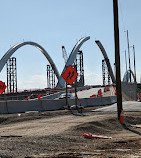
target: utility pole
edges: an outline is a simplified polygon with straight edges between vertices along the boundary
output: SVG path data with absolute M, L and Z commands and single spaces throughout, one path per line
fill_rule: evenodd
M 130 83 L 131 81 L 131 70 L 130 57 L 130 48 L 129 43 L 128 30 L 127 31 L 127 38 L 128 50 L 129 63 L 129 67 L 130 75 Z
M 125 59 L 126 69 L 126 73 L 127 71 L 127 60 L 126 53 L 126 49 L 125 51 Z
M 135 81 L 136 83 L 136 69 L 135 56 L 135 48 L 133 44 L 133 48 L 134 58 L 134 69 Z
M 125 58 L 126 70 L 126 74 L 127 72 L 127 60 L 126 53 L 126 49 L 125 51 Z M 127 76 L 126 79 L 127 81 L 128 76 L 126 75 Z
M 118 16 L 118 4 L 117 0 L 113 0 L 113 5 L 114 21 L 114 37 L 115 41 L 114 39 L 115 43 L 115 57 L 116 73 L 116 84 L 117 100 L 117 106 L 118 116 L 118 120 L 120 120 L 120 118 L 122 107 L 122 100 L 121 81 L 120 65 L 120 56 L 119 41 L 119 31 Z

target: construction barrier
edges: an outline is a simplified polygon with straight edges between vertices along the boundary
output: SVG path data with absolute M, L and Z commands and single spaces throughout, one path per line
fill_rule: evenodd
M 121 124 L 124 124 L 124 118 L 123 107 L 121 110 L 120 119 L 121 120 L 119 120 Z
M 141 99 L 141 93 L 137 93 L 137 101 L 139 101 L 140 103 Z
M 84 133 L 84 131 L 82 136 L 86 138 L 92 138 L 105 139 L 112 139 L 112 137 L 110 137 L 99 135 L 95 135 L 91 133 Z
M 90 86 L 87 86 L 87 90 L 91 89 L 90 88 Z
M 38 100 L 40 100 L 41 96 L 42 95 L 38 95 Z
M 104 92 L 110 91 L 110 88 L 109 87 L 105 87 L 104 90 Z
M 98 91 L 97 97 L 102 97 L 103 95 L 102 94 L 102 90 L 100 88 Z
M 97 95 L 91 95 L 90 98 L 98 97 L 97 96 Z

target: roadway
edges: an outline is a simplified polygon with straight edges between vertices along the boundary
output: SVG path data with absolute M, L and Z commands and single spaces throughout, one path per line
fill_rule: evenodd
M 124 102 L 123 103 L 123 111 L 128 112 L 141 112 L 141 102 L 133 101 L 126 101 Z M 110 106 L 101 108 L 94 110 L 92 111 L 95 112 L 116 112 L 117 110 L 117 103 L 114 104 Z
M 87 90 L 79 91 L 77 93 L 78 98 L 90 98 L 90 96 L 95 95 L 96 95 L 98 94 L 98 90 L 101 89 L 103 97 L 104 96 L 112 96 L 113 94 L 113 89 L 114 88 L 110 87 L 110 91 L 104 92 L 104 88 L 103 87 L 100 87 L 96 88 L 92 88 Z M 74 97 L 75 95 L 75 93 L 71 93 L 73 94 Z

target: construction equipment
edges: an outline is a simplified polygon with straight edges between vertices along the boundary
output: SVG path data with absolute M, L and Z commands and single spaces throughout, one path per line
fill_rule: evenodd
M 65 63 L 66 66 L 66 64 L 68 59 L 68 55 L 64 46 L 62 46 L 62 55 L 64 59 Z

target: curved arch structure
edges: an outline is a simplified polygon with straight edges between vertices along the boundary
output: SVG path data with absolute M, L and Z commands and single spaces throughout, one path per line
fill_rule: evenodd
M 66 64 L 58 81 L 58 82 L 57 86 L 60 87 L 64 87 L 65 83 L 65 81 L 62 77 L 62 75 L 66 68 L 66 66 L 71 65 L 73 64 L 75 59 L 76 59 L 77 52 L 78 52 L 83 43 L 90 39 L 90 36 L 86 37 L 84 37 L 79 40 L 73 48 L 71 54 L 70 54 Z
M 130 71 L 131 71 L 132 76 L 134 80 L 135 83 L 135 76 L 132 70 L 131 70 L 127 70 L 124 75 L 123 80 L 123 82 L 129 82 L 130 76 Z
M 55 64 L 52 59 L 44 48 L 38 44 L 34 42 L 29 41 L 27 42 L 22 42 L 15 45 L 9 49 L 1 59 L 0 62 L 0 73 L 1 71 L 8 60 L 13 54 L 16 50 L 25 45 L 30 45 L 34 46 L 42 52 L 47 59 L 51 65 L 51 66 L 55 73 L 57 78 L 59 79 L 60 75 Z
M 110 63 L 109 59 L 105 50 L 103 46 L 99 40 L 97 40 L 95 41 L 98 46 L 100 49 L 103 55 L 107 65 L 109 74 L 110 74 L 111 78 L 113 83 L 116 83 L 115 77 Z

